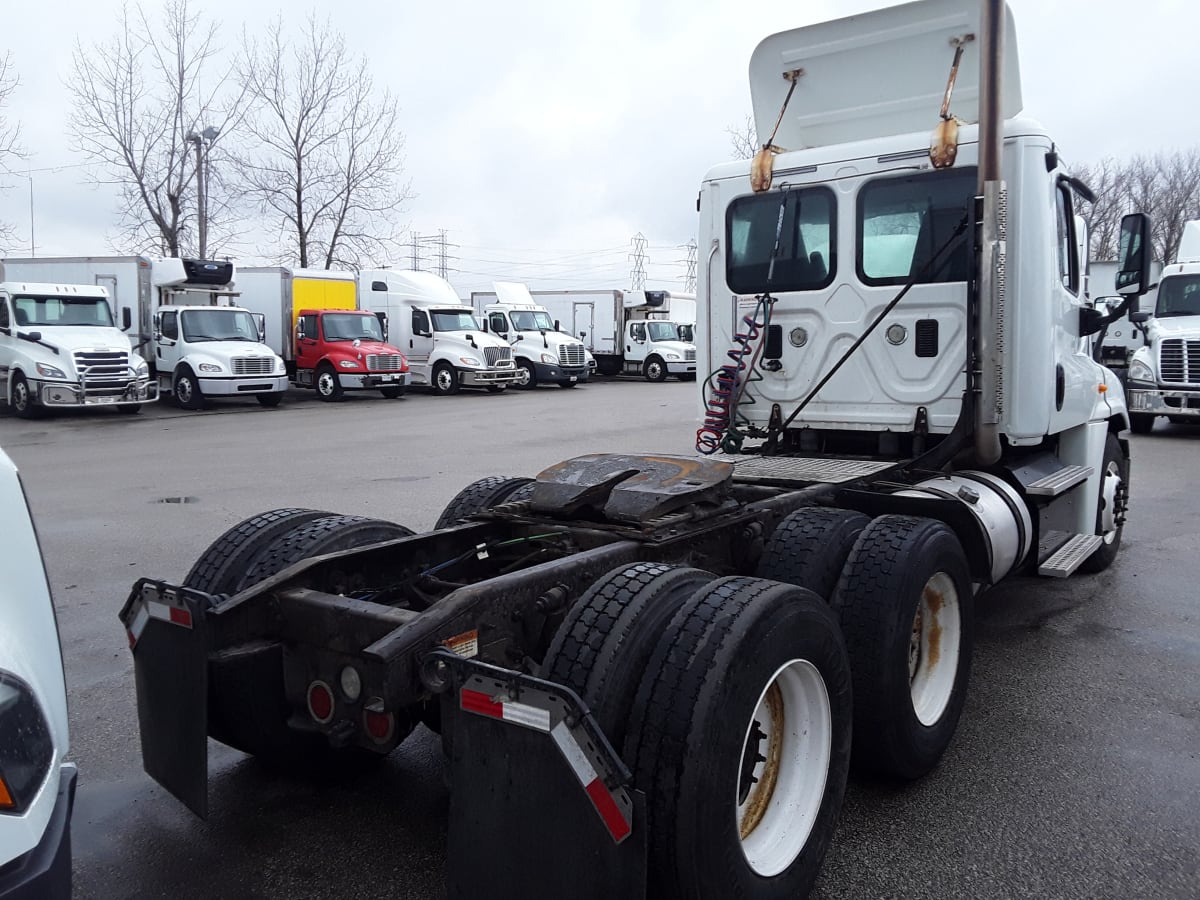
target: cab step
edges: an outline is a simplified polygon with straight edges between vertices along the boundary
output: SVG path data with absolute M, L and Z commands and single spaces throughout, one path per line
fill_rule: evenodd
M 1102 545 L 1103 539 L 1100 535 L 1076 534 L 1070 537 L 1039 565 L 1038 574 L 1042 576 L 1055 577 L 1069 577 Z
M 1074 465 L 1068 465 L 1025 486 L 1025 492 L 1031 495 L 1050 497 L 1058 496 L 1091 477 L 1094 470 L 1092 466 Z
M 836 484 L 876 475 L 886 470 L 900 466 L 908 461 L 878 461 L 835 458 L 776 457 L 719 453 L 711 455 L 708 459 L 731 463 L 734 467 L 734 479 L 741 482 L 781 485 L 824 483 Z

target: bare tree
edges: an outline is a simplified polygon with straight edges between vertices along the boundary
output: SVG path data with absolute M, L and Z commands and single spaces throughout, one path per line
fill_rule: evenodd
M 19 124 L 11 123 L 3 112 L 19 84 L 19 80 L 14 71 L 11 53 L 6 53 L 0 57 L 0 172 L 7 172 L 17 160 L 24 158 L 24 153 L 19 143 L 20 131 Z M 0 248 L 7 246 L 15 237 L 15 226 L 0 221 Z
M 745 114 L 743 123 L 739 126 L 728 126 L 725 130 L 729 136 L 735 159 L 752 159 L 760 148 L 756 127 L 753 118 L 750 114 Z
M 1080 212 L 1087 223 L 1090 242 L 1089 254 L 1092 259 L 1109 260 L 1116 258 L 1119 236 L 1120 220 L 1129 209 L 1128 189 L 1125 166 L 1113 157 L 1107 157 L 1094 164 L 1076 167 L 1074 174 L 1094 192 L 1096 199 L 1094 203 L 1080 201 Z
M 395 219 L 411 195 L 408 183 L 402 183 L 404 142 L 396 99 L 385 91 L 377 96 L 365 59 L 352 60 L 341 34 L 309 17 L 305 36 L 294 44 L 284 34 L 282 18 L 276 20 L 261 43 L 247 40 L 240 69 L 242 83 L 253 108 L 245 123 L 245 150 L 234 160 L 247 194 L 259 203 L 262 214 L 281 230 L 284 245 L 279 261 L 298 260 L 300 267 L 355 267 L 397 255 L 400 231 Z
M 176 256 L 195 248 L 197 201 L 195 144 L 206 127 L 225 133 L 237 107 L 237 97 L 231 97 L 228 71 L 207 77 L 218 64 L 217 28 L 190 11 L 187 0 L 166 0 L 160 31 L 141 7 L 123 8 L 120 31 L 107 45 L 76 44 L 70 88 L 75 100 L 71 128 L 79 147 L 97 167 L 96 181 L 120 185 L 122 192 L 121 220 L 124 231 L 119 245 L 129 250 Z M 206 143 L 208 152 L 216 148 L 219 137 Z

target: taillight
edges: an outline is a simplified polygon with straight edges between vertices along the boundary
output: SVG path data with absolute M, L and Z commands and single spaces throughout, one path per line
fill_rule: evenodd
M 388 743 L 394 736 L 396 727 L 396 719 L 394 713 L 380 712 L 365 710 L 363 717 L 363 727 L 369 738 L 375 743 L 384 744 Z
M 307 695 L 307 703 L 310 714 L 318 723 L 323 724 L 327 723 L 332 719 L 334 710 L 334 698 L 331 690 L 325 682 L 318 680 L 310 684 Z
M 49 772 L 53 761 L 54 751 L 53 739 L 47 722 L 30 688 L 20 679 L 8 673 L 0 672 L 0 813 L 22 813 L 29 807 Z

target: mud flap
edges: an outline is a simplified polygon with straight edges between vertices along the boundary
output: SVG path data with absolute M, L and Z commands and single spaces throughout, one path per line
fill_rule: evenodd
M 139 582 L 119 615 L 128 632 L 134 662 L 139 726 L 144 769 L 150 776 L 201 818 L 207 818 L 207 658 L 204 610 L 207 597 L 196 592 L 149 581 Z
M 446 884 L 448 900 L 527 900 L 531 897 L 569 897 L 573 900 L 640 900 L 646 893 L 647 836 L 645 796 L 628 786 L 629 775 L 581 701 L 567 689 L 534 678 L 476 663 L 458 671 L 452 688 L 442 696 L 442 723 L 448 748 L 451 787 Z

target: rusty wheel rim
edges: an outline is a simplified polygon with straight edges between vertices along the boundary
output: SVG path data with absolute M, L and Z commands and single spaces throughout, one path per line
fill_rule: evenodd
M 915 613 L 909 642 L 908 661 L 911 697 L 915 714 L 924 726 L 936 725 L 948 706 L 956 684 L 961 636 L 961 615 L 957 589 L 952 578 L 946 572 L 937 572 L 926 583 Z

